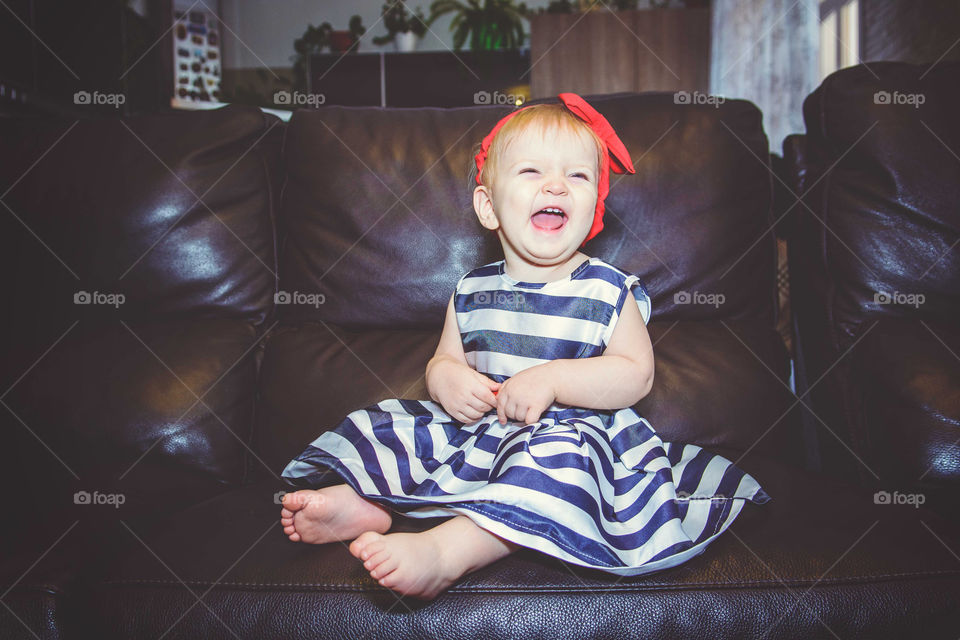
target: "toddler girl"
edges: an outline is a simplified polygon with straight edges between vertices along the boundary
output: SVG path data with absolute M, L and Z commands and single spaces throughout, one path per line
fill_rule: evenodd
M 288 483 L 305 489 L 284 495 L 281 523 L 290 540 L 317 543 L 354 539 L 348 548 L 381 585 L 410 596 L 432 599 L 462 576 L 525 546 L 574 564 L 622 575 L 637 575 L 675 566 L 697 555 L 733 522 L 747 500 L 762 504 L 770 499 L 755 480 L 725 459 L 693 445 L 664 443 L 632 406 L 650 391 L 655 373 L 652 348 L 646 328 L 652 301 L 638 278 L 578 250 L 601 229 L 610 171 L 634 173 L 630 156 L 606 120 L 576 94 L 560 94 L 561 104 L 528 106 L 504 117 L 483 141 L 476 159 L 477 171 L 473 205 L 482 226 L 497 233 L 505 258 L 464 274 L 450 300 L 438 348 L 425 373 L 431 401 L 389 400 L 351 413 L 336 428 L 321 435 L 282 471 Z M 454 516 L 423 533 L 385 533 L 392 527 L 391 509 L 414 518 Z

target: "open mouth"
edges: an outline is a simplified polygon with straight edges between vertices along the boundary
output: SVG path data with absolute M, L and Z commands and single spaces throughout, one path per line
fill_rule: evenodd
M 535 228 L 545 231 L 555 231 L 559 230 L 566 224 L 567 218 L 566 214 L 561 209 L 554 207 L 546 207 L 533 214 L 531 221 Z

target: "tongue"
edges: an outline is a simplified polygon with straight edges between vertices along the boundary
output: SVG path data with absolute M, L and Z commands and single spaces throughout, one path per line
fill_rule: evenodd
M 532 223 L 538 228 L 548 230 L 554 230 L 560 228 L 564 223 L 564 216 L 560 214 L 545 212 L 538 212 L 532 216 Z

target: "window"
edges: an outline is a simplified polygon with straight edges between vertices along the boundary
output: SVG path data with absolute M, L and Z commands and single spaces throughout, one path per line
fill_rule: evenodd
M 856 65 L 860 62 L 859 0 L 820 0 L 820 44 L 819 61 L 821 81 L 829 74 L 841 68 Z

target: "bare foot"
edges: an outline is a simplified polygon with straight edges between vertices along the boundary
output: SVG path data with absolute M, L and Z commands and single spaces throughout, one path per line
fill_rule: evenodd
M 480 528 L 465 516 L 457 516 L 429 530 L 419 533 L 395 533 L 387 535 L 372 531 L 362 533 L 349 547 L 351 554 L 364 561 L 364 566 L 381 585 L 403 594 L 424 599 L 433 599 L 465 574 L 487 565 L 513 552 L 518 546 Z
M 367 531 L 384 532 L 389 530 L 392 520 L 389 510 L 361 497 L 349 485 L 341 484 L 317 490 L 302 490 L 285 494 L 282 501 L 281 524 L 291 541 L 321 544 L 334 541 L 352 539 Z

